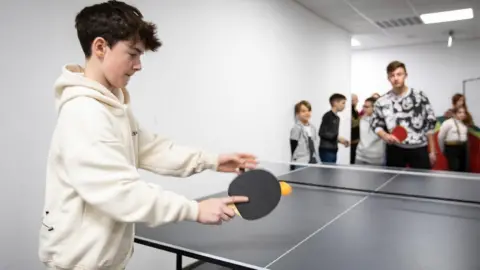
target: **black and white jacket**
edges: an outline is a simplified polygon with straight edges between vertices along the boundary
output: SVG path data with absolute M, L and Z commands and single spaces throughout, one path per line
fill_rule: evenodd
M 406 128 L 408 132 L 408 136 L 406 140 L 402 142 L 399 146 L 406 147 L 418 147 L 427 145 L 428 141 L 426 135 L 434 132 L 436 124 L 436 117 L 428 98 L 421 90 L 411 88 L 401 96 L 396 95 L 393 91 L 389 91 L 375 102 L 371 123 L 372 129 L 377 133 L 381 128 L 387 132 L 391 132 L 395 126 L 400 125 Z

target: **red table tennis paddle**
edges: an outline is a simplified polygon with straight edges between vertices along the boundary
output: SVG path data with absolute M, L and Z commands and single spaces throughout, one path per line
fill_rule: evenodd
M 402 126 L 398 125 L 392 130 L 391 134 L 395 136 L 400 142 L 404 141 L 407 137 L 408 133 L 406 129 Z
M 242 203 L 237 203 L 228 206 L 233 208 L 240 217 L 247 220 L 255 220 L 264 217 L 273 211 L 279 202 L 282 194 L 281 185 L 277 178 L 271 173 L 265 170 L 259 169 L 255 169 L 253 170 L 245 171 L 235 178 L 230 184 L 228 190 L 228 196 L 245 196 L 249 198 L 248 202 Z

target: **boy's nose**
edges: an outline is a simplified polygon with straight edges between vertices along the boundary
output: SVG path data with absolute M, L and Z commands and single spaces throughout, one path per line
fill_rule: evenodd
M 134 65 L 133 69 L 136 71 L 140 71 L 142 68 L 142 67 L 141 63 Z

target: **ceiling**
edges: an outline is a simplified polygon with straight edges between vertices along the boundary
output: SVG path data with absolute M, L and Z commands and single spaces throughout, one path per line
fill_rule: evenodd
M 361 46 L 353 48 L 359 50 L 383 47 L 389 47 L 441 42 L 447 43 L 449 32 L 453 30 L 454 44 L 456 40 L 475 39 L 480 38 L 480 0 L 294 0 L 329 22 L 351 33 L 354 38 L 360 41 Z M 424 25 L 419 18 L 420 14 L 458 9 L 473 8 L 474 12 L 474 19 L 461 21 Z M 389 27 L 380 27 L 377 22 L 394 21 L 402 20 L 407 22 L 405 26 Z

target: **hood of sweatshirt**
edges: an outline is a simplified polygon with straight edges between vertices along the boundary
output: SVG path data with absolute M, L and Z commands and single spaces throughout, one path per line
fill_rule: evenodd
M 70 64 L 63 66 L 61 74 L 54 83 L 55 97 L 55 104 L 57 113 L 60 113 L 62 106 L 67 102 L 78 97 L 88 97 L 93 98 L 109 106 L 123 110 L 130 100 L 128 92 L 126 89 L 118 89 L 111 91 L 101 84 L 84 76 L 84 69 L 79 65 Z

